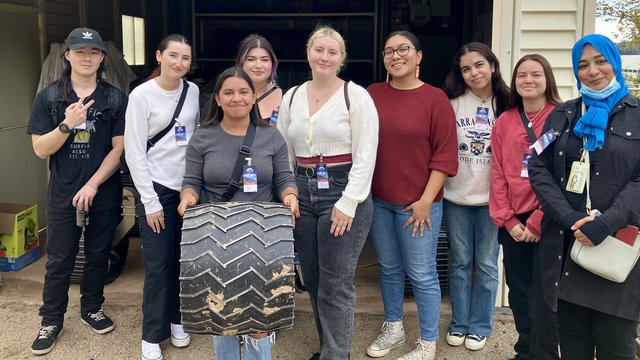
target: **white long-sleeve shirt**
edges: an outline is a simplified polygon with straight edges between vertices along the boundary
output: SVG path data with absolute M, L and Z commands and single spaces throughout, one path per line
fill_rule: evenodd
M 335 207 L 345 214 L 354 217 L 357 205 L 365 200 L 369 194 L 375 164 L 378 140 L 378 115 L 374 104 L 370 96 L 364 88 L 351 82 L 348 85 L 348 95 L 351 109 L 346 109 L 343 86 L 339 88 L 313 115 L 309 116 L 307 93 L 308 82 L 301 85 L 295 95 L 290 108 L 289 104 L 293 89 L 291 89 L 284 95 L 280 109 L 278 127 L 287 141 L 291 166 L 295 168 L 295 157 L 331 156 L 352 153 L 352 166 L 348 176 L 348 183 L 340 199 L 336 202 Z
M 177 90 L 171 91 L 164 90 L 152 79 L 136 87 L 129 96 L 129 101 L 126 113 L 125 135 L 124 135 L 126 159 L 132 179 L 144 205 L 146 214 L 153 213 L 162 210 L 162 206 L 153 187 L 153 181 L 173 190 L 180 191 L 185 170 L 185 155 L 187 146 L 177 144 L 175 130 L 175 126 L 185 126 L 188 141 L 191 137 L 196 127 L 199 116 L 199 88 L 193 83 L 189 82 L 189 87 L 185 101 L 175 124 L 172 129 L 147 152 L 147 141 L 164 129 L 168 125 L 175 110 L 183 88 L 182 82 Z

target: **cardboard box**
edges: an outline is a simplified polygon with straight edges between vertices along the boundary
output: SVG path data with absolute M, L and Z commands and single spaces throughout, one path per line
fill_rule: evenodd
M 12 204 L 8 203 L 0 203 L 0 271 L 17 271 L 36 261 L 40 256 L 38 233 L 38 216 L 37 205 Z

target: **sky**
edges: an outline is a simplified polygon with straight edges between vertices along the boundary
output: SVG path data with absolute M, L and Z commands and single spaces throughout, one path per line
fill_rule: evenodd
M 616 42 L 623 40 L 614 36 L 620 33 L 616 30 L 617 22 L 605 22 L 600 18 L 596 18 L 596 23 L 595 27 L 596 33 L 604 35 L 608 37 Z

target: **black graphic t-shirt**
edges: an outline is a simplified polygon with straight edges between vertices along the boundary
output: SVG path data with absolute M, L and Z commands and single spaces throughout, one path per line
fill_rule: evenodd
M 120 90 L 113 86 L 100 83 L 92 95 L 84 101 L 96 100 L 87 113 L 86 128 L 78 127 L 72 130 L 62 147 L 54 154 L 50 156 L 49 168 L 51 173 L 47 202 L 48 208 L 62 210 L 73 209 L 72 200 L 75 195 L 86 183 L 97 170 L 107 155 L 112 149 L 112 137 L 124 135 L 125 115 L 127 101 L 126 97 Z M 70 103 L 56 96 L 57 115 L 55 121 L 51 116 L 51 104 L 47 104 L 47 88 L 36 95 L 27 132 L 31 135 L 43 135 L 55 129 L 65 118 L 64 112 Z M 100 186 L 90 210 L 102 210 L 114 208 L 121 205 L 122 193 L 121 172 L 117 171 Z M 120 97 L 120 101 L 108 101 L 110 92 L 114 92 L 111 97 Z M 70 98 L 72 102 L 78 102 L 78 97 L 73 91 Z M 115 103 L 121 105 L 116 108 Z

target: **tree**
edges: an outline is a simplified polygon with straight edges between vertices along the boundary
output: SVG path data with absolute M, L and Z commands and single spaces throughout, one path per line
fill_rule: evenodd
M 605 21 L 617 23 L 617 28 L 621 35 L 621 39 L 614 39 L 618 41 L 627 40 L 629 48 L 630 47 L 640 46 L 640 2 L 632 0 L 597 0 L 597 16 L 604 18 Z

